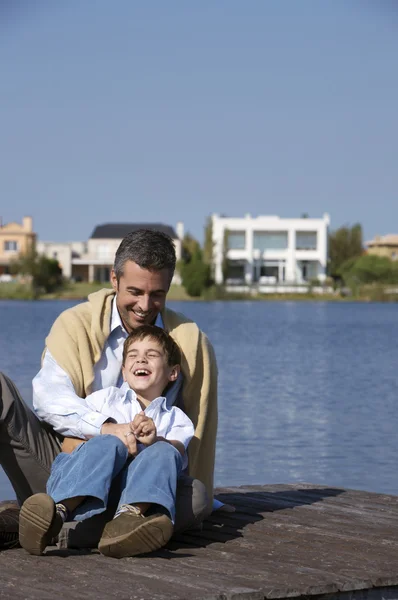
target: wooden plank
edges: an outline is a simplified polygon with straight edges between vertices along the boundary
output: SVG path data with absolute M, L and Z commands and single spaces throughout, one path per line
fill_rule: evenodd
M 70 597 L 83 595 L 88 599 L 115 595 L 116 589 L 118 597 L 164 600 L 186 598 L 209 600 L 308 597 L 316 598 L 328 594 L 330 598 L 351 594 L 350 600 L 376 600 L 378 591 L 389 590 L 391 600 L 398 600 L 398 497 L 303 484 L 244 487 L 218 489 L 218 497 L 237 506 L 236 513 L 214 513 L 205 523 L 202 531 L 192 531 L 175 537 L 166 548 L 150 556 L 118 560 L 108 559 L 95 552 L 83 553 L 52 549 L 44 557 L 30 557 L 22 549 L 0 553 L 0 597 L 44 599 L 68 593 Z

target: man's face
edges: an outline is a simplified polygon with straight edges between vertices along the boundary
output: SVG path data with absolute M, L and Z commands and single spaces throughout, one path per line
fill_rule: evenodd
M 160 396 L 169 382 L 176 380 L 179 370 L 179 366 L 168 366 L 167 359 L 164 351 L 160 344 L 154 339 L 148 337 L 141 340 L 136 340 L 130 344 L 126 356 L 125 363 L 122 368 L 123 378 L 138 395 L 142 396 L 151 401 Z
M 111 280 L 113 288 L 117 292 L 116 300 L 119 313 L 126 331 L 129 333 L 134 329 L 143 324 L 153 324 L 159 312 L 164 308 L 166 297 L 170 283 L 170 273 L 168 269 L 164 269 L 160 271 L 149 271 L 140 267 L 134 261 L 127 261 L 124 266 L 123 273 L 118 282 L 114 271 L 112 270 Z

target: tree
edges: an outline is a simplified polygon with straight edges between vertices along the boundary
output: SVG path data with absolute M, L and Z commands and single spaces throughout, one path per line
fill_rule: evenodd
M 356 224 L 351 227 L 344 226 L 329 234 L 329 262 L 328 273 L 333 277 L 338 277 L 340 268 L 349 258 L 357 258 L 363 254 L 362 235 L 362 228 L 360 224 Z
M 213 225 L 211 215 L 207 219 L 205 229 L 205 235 L 203 251 L 203 259 L 204 263 L 210 266 L 210 274 L 212 279 L 214 280 L 214 252 L 213 229 Z
M 192 258 L 196 254 L 201 251 L 199 242 L 188 233 L 184 237 L 182 243 L 182 259 L 184 263 L 189 263 Z
M 13 274 L 27 275 L 30 279 L 34 297 L 38 297 L 43 290 L 46 293 L 50 293 L 63 286 L 62 270 L 59 265 L 57 260 L 49 258 L 43 255 L 39 255 L 35 249 L 31 248 L 25 254 L 21 254 L 18 258 L 11 263 L 11 270 Z
M 203 262 L 201 255 L 198 254 L 193 257 L 191 261 L 183 266 L 182 273 L 182 282 L 188 294 L 193 297 L 199 297 L 205 289 L 211 285 L 210 272 L 210 266 Z
M 357 258 L 352 258 L 345 262 L 340 268 L 340 273 L 343 278 L 345 283 L 350 286 L 353 284 L 387 283 L 398 283 L 398 264 L 386 257 L 382 257 L 375 255 L 368 254 Z
M 205 263 L 203 259 L 203 253 L 199 243 L 189 234 L 185 234 L 182 245 L 182 252 L 183 258 L 179 265 L 179 269 L 181 276 L 183 285 L 189 295 L 193 297 L 198 297 L 202 294 L 203 290 L 211 285 L 211 276 L 210 265 Z
M 226 280 L 228 276 L 228 242 L 229 230 L 225 228 L 223 238 L 222 259 L 222 267 L 221 265 L 222 271 L 223 283 L 225 284 Z

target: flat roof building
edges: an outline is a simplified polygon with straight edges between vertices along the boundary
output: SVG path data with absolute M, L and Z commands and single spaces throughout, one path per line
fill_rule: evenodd
M 216 283 L 237 284 L 269 284 L 294 283 L 301 284 L 315 280 L 322 282 L 326 279 L 328 231 L 330 220 L 328 213 L 321 218 L 282 218 L 278 216 L 262 216 L 252 217 L 249 213 L 240 218 L 222 216 L 212 214 L 212 232 L 214 247 L 214 274 Z

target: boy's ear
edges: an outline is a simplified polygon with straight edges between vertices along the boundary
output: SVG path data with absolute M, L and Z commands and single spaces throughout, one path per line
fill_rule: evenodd
M 180 371 L 180 365 L 177 365 L 173 366 L 169 374 L 169 381 L 172 382 L 176 381 Z
M 122 367 L 122 371 L 123 381 L 126 381 L 125 371 L 125 367 L 123 365 Z

